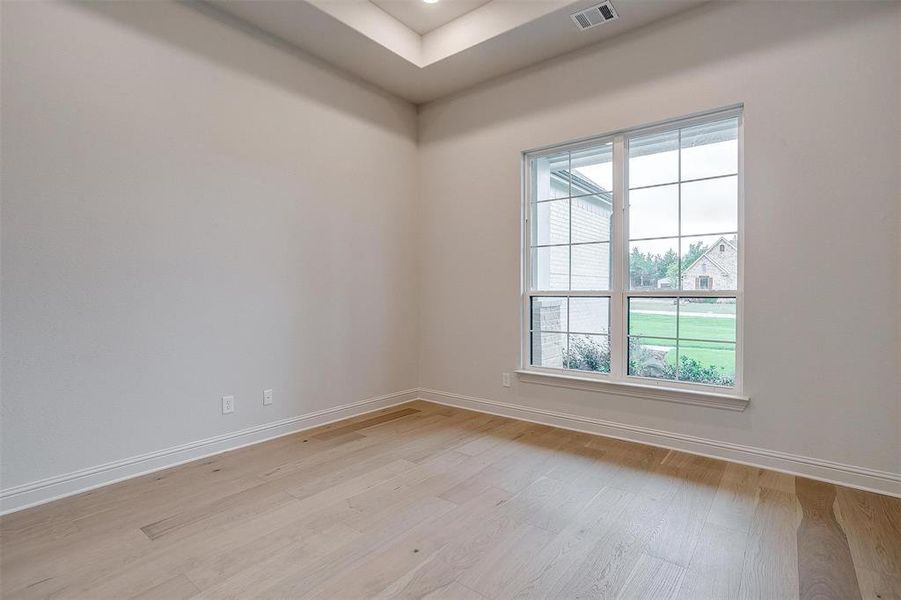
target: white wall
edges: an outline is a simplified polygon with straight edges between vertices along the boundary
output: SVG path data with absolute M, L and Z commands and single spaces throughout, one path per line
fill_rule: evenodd
M 339 74 L 310 58 L 178 4 L 151 2 L 56 4 L 40 2 L 2 2 L 2 488 L 9 487 L 284 418 L 417 386 L 417 288 L 414 243 L 416 143 L 416 108 Z M 236 414 L 220 416 L 219 396 L 236 395 Z M 263 388 L 275 389 L 275 405 L 261 406 Z
M 712 3 L 674 19 L 422 107 L 420 122 L 421 386 L 441 391 L 533 407 L 895 473 L 901 471 L 899 443 L 899 197 L 901 49 L 900 3 Z M 752 405 L 742 413 L 514 382 L 511 389 L 501 388 L 501 373 L 517 367 L 520 329 L 520 154 L 522 150 L 740 103 L 745 103 L 746 229 L 745 386 Z

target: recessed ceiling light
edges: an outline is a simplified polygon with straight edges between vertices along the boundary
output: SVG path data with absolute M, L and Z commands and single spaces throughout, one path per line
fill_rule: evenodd
M 428 4 L 435 4 L 440 0 L 424 0 L 422 1 Z

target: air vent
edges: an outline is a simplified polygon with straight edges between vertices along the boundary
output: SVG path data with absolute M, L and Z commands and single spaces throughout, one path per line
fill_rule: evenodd
M 584 10 L 571 14 L 571 18 L 580 30 L 587 30 L 609 21 L 616 20 L 618 16 L 612 4 L 608 1 L 593 6 Z

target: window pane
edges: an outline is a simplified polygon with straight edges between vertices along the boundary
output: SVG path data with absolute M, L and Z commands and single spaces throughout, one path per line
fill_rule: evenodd
M 573 174 L 571 189 L 571 196 L 604 194 L 609 195 L 613 188 L 613 171 L 612 167 L 613 153 L 612 142 L 597 147 L 573 152 L 571 156 L 571 167 Z
M 556 200 L 531 204 L 531 245 L 568 244 L 570 238 L 569 226 L 570 222 L 569 207 L 569 200 Z
M 571 247 L 572 259 L 572 290 L 609 290 L 610 255 L 609 243 L 596 244 L 575 245 Z
M 566 368 L 587 371 L 610 373 L 610 356 L 608 336 L 604 335 L 570 335 L 565 364 Z
M 567 332 L 567 299 L 562 297 L 533 297 L 531 300 L 531 329 L 537 331 Z
M 728 386 L 734 386 L 735 374 L 735 347 L 733 343 L 680 341 L 679 340 L 679 361 L 678 380 L 683 381 Z
M 681 235 L 707 234 L 731 232 L 737 231 L 737 176 L 728 177 L 682 184 L 681 208 L 682 212 Z
M 532 290 L 567 290 L 569 286 L 569 246 L 550 246 L 552 247 L 531 248 L 531 262 Z
M 676 344 L 674 340 L 647 338 L 638 338 L 630 337 L 628 344 L 628 375 L 666 379 L 675 379 L 676 375 L 675 362 L 676 358 Z
M 679 185 L 675 184 L 666 186 L 643 189 L 629 192 L 629 239 L 649 238 L 675 236 L 679 235 Z
M 679 313 L 679 339 L 688 339 L 735 342 L 736 338 L 736 298 L 684 298 L 680 300 Z
M 666 183 L 673 183 L 679 180 L 679 151 L 678 130 L 633 138 L 629 139 L 628 187 L 633 188 Z
M 733 290 L 737 289 L 737 242 L 735 236 L 723 236 L 688 237 L 681 240 L 682 256 L 682 271 L 681 275 L 682 289 L 687 290 Z
M 553 368 L 562 368 L 566 348 L 567 334 L 563 333 L 536 333 L 531 333 L 531 343 L 532 349 L 531 364 L 538 366 Z
M 738 173 L 737 118 L 713 123 L 707 123 L 683 129 L 681 135 L 681 179 L 686 180 Z
M 535 158 L 531 159 L 531 171 L 534 200 L 542 200 L 569 197 L 569 152 L 564 152 L 556 155 Z
M 676 298 L 629 298 L 628 329 L 629 335 L 637 336 L 668 337 L 676 338 L 676 325 L 677 313 Z
M 609 330 L 609 298 L 574 297 L 570 299 L 569 312 L 570 316 L 569 331 L 577 333 L 607 334 Z
M 612 196 L 603 196 L 596 195 L 580 197 L 572 199 L 572 243 L 609 241 L 610 235 L 612 208 Z
M 630 247 L 629 265 L 630 269 L 630 288 L 636 290 L 672 289 L 678 286 L 678 238 L 668 238 L 668 239 L 631 242 Z

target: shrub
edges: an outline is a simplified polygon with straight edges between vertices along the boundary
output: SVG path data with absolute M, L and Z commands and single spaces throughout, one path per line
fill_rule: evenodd
M 604 344 L 598 343 L 586 338 L 578 337 L 571 337 L 568 350 L 564 354 L 564 367 L 570 369 L 575 369 L 588 371 L 605 372 L 610 372 L 610 357 L 609 348 Z
M 629 339 L 629 374 L 650 377 L 677 380 L 677 367 L 666 359 L 667 351 L 656 350 L 641 346 L 637 340 Z M 705 365 L 696 359 L 684 355 L 679 358 L 678 381 L 728 386 L 734 386 L 734 376 L 725 374 L 722 369 L 714 365 Z

